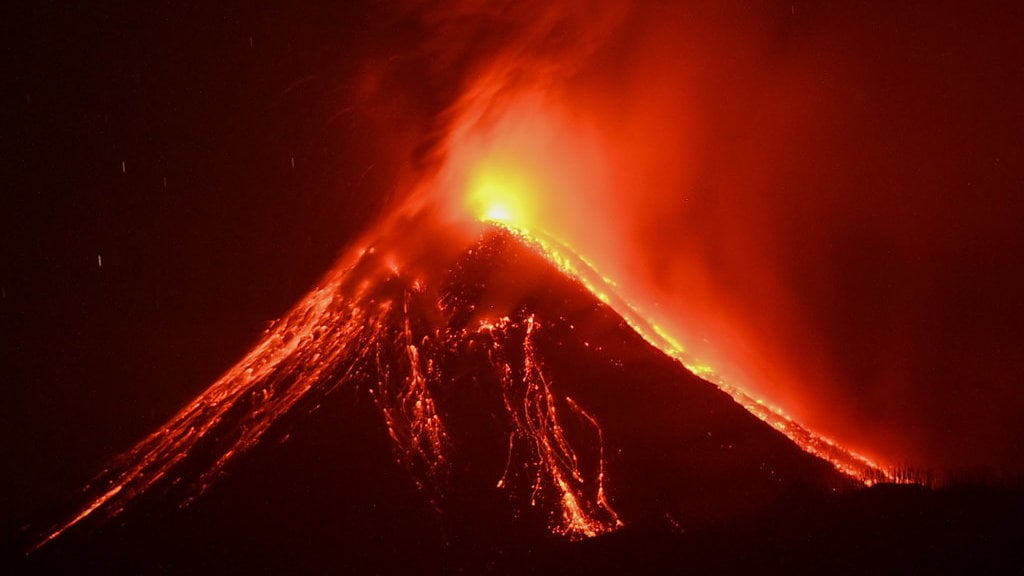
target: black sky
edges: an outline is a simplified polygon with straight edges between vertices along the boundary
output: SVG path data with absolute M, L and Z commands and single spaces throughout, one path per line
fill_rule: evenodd
M 379 211 L 395 175 L 394 154 L 374 150 L 384 142 L 364 111 L 353 110 L 358 70 L 370 58 L 386 59 L 372 9 L 342 3 L 334 7 L 267 6 L 254 10 L 230 3 L 133 4 L 100 2 L 76 6 L 42 3 L 23 6 L 9 23 L 5 101 L 7 159 L 0 236 L 0 315 L 3 325 L 3 458 L 14 473 L 5 475 L 0 517 L 10 518 L 76 487 L 107 461 L 160 423 L 225 369 L 328 268 L 340 248 Z

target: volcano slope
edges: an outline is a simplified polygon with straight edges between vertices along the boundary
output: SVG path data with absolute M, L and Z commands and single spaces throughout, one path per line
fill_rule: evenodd
M 405 572 L 429 566 L 475 569 L 503 567 L 573 542 L 641 526 L 676 533 L 704 532 L 747 522 L 792 500 L 850 491 L 861 486 L 745 410 L 729 396 L 644 341 L 619 315 L 510 232 L 490 226 L 468 244 L 417 222 L 400 233 L 386 235 L 325 277 L 323 283 L 265 335 L 254 351 L 164 426 L 119 460 L 87 489 L 87 504 L 42 536 L 42 545 L 26 559 L 25 570 L 81 569 L 139 573 L 232 571 L 310 573 L 334 570 Z

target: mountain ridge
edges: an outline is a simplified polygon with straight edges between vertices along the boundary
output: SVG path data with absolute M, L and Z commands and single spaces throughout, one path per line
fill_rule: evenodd
M 418 496 L 432 512 L 415 511 L 416 524 L 438 522 L 447 543 L 461 549 L 505 550 L 504 539 L 479 533 L 488 530 L 526 542 L 556 537 L 581 538 L 605 533 L 630 522 L 657 518 L 685 530 L 721 523 L 764 509 L 795 488 L 825 492 L 851 489 L 859 485 L 752 415 L 722 391 L 649 344 L 618 313 L 508 230 L 487 227 L 467 248 L 451 249 L 448 238 L 418 231 L 412 257 L 394 251 L 410 240 L 374 245 L 363 251 L 348 268 L 336 270 L 285 318 L 273 325 L 251 354 L 93 485 L 92 501 L 46 537 L 60 545 L 65 538 L 87 541 L 105 530 L 99 518 L 121 517 L 121 522 L 153 523 L 153 515 L 179 514 L 164 499 L 217 508 L 207 500 L 227 497 L 218 484 L 244 485 L 242 468 L 273 469 L 274 451 L 306 452 L 291 434 L 313 419 L 364 445 L 390 444 L 392 466 L 370 465 L 368 475 L 390 477 L 403 468 L 414 488 L 392 487 L 404 503 Z M 347 394 L 353 406 L 331 422 L 323 422 L 324 406 Z M 212 489 L 217 498 L 199 496 Z

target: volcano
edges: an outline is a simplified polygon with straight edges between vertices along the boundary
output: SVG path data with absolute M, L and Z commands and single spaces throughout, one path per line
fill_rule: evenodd
M 197 556 L 176 549 L 193 545 L 236 567 L 232 550 L 263 567 L 263 550 L 291 550 L 274 558 L 306 558 L 346 550 L 335 559 L 338 566 L 366 567 L 398 550 L 415 565 L 418 550 L 447 550 L 456 557 L 491 558 L 546 542 L 579 540 L 613 532 L 625 525 L 659 523 L 680 531 L 720 525 L 758 514 L 794 493 L 832 493 L 864 485 L 826 460 L 812 454 L 721 390 L 654 346 L 606 301 L 615 300 L 572 275 L 541 245 L 512 229 L 492 224 L 479 225 L 470 236 L 441 225 L 429 215 L 417 214 L 382 227 L 374 240 L 347 257 L 286 316 L 271 326 L 250 354 L 86 488 L 86 503 L 69 519 L 50 530 L 37 545 L 39 557 L 85 558 L 103 567 L 136 572 Z M 265 520 L 237 522 L 254 515 Z

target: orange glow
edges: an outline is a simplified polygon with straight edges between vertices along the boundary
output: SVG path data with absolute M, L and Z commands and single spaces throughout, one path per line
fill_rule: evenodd
M 619 314 L 647 342 L 730 395 L 740 405 L 803 448 L 865 484 L 892 479 L 872 460 L 803 425 L 791 365 L 771 361 L 771 343 L 761 343 L 714 274 L 720 258 L 740 253 L 751 268 L 737 283 L 751 279 L 785 318 L 787 299 L 756 251 L 755 222 L 703 253 L 699 248 L 703 212 L 695 210 L 659 230 L 658 223 L 681 215 L 659 213 L 659 207 L 678 201 L 666 197 L 692 194 L 699 179 L 693 168 L 703 127 L 694 110 L 689 68 L 648 57 L 635 68 L 624 66 L 622 87 L 599 82 L 595 97 L 588 82 L 557 66 L 526 73 L 535 62 L 522 56 L 483 69 L 449 111 L 435 166 L 417 179 L 405 203 L 365 236 L 368 248 L 344 259 L 235 366 L 158 431 L 142 442 L 105 475 L 88 505 L 45 538 L 47 542 L 92 514 L 116 515 L 126 502 L 169 476 L 200 442 L 216 436 L 218 424 L 241 402 L 255 401 L 260 409 L 244 415 L 239 434 L 195 483 L 200 493 L 235 458 L 258 443 L 271 424 L 304 399 L 332 387 L 366 381 L 398 457 L 425 493 L 441 492 L 451 452 L 449 433 L 433 392 L 446 380 L 433 361 L 452 340 L 478 344 L 500 384 L 508 430 L 508 464 L 495 486 L 548 514 L 550 531 L 571 538 L 590 537 L 623 525 L 606 493 L 603 435 L 599 422 L 570 398 L 558 398 L 532 340 L 542 325 L 535 317 L 488 319 L 479 316 L 474 330 L 455 333 L 423 321 L 430 329 L 415 325 L 413 300 L 432 311 L 445 308 L 437 299 L 423 304 L 438 282 L 434 250 L 462 250 L 484 222 L 505 228 Z M 587 422 L 602 451 L 598 462 L 585 466 L 562 430 L 567 417 Z M 419 218 L 450 235 L 448 245 L 419 247 L 405 228 Z M 757 205 L 759 189 L 744 178 L 743 167 L 730 167 L 722 189 Z M 660 28 L 640 42 L 654 53 L 674 42 L 674 30 Z M 674 254 L 672 267 L 640 249 L 656 238 L 659 255 Z M 391 284 L 404 286 L 383 296 L 373 292 Z
M 649 325 L 650 338 L 696 373 L 757 401 L 741 402 L 751 410 L 785 414 L 878 460 L 883 447 L 872 430 L 859 428 L 854 408 L 864 403 L 818 383 L 837 379 L 837 343 L 822 344 L 822 322 L 808 316 L 806 301 L 814 289 L 795 284 L 803 251 L 828 251 L 805 240 L 789 224 L 844 218 L 847 203 L 811 158 L 820 138 L 833 137 L 843 105 L 806 73 L 820 63 L 788 52 L 763 70 L 747 56 L 777 53 L 773 38 L 761 28 L 760 13 L 714 4 L 692 8 L 670 3 L 568 3 L 536 8 L 532 4 L 490 8 L 510 27 L 506 46 L 467 67 L 459 95 L 439 118 L 443 122 L 429 168 L 417 176 L 417 206 L 436 203 L 448 220 L 497 223 L 527 234 L 564 263 L 568 251 L 600 277 L 588 285 L 603 302 L 622 301 Z M 446 54 L 459 48 L 440 42 L 437 49 Z M 702 27 L 690 12 L 716 25 Z
M 531 200 L 535 193 L 533 184 L 524 178 L 524 171 L 493 160 L 479 164 L 471 175 L 467 205 L 470 211 L 483 221 L 501 222 L 523 228 L 527 227 L 531 214 Z
M 35 550 L 92 516 L 107 518 L 119 515 L 134 498 L 164 483 L 180 484 L 190 490 L 187 503 L 200 495 L 239 457 L 260 443 L 271 426 L 303 401 L 319 404 L 334 387 L 365 386 L 380 414 L 398 460 L 412 476 L 419 489 L 433 499 L 444 493 L 452 449 L 447 428 L 434 396 L 436 389 L 458 385 L 437 367 L 457 343 L 480 352 L 498 382 L 510 425 L 506 471 L 495 484 L 508 491 L 513 502 L 545 512 L 551 532 L 573 539 L 605 533 L 622 525 L 605 494 L 603 434 L 597 421 L 574 401 L 556 396 L 532 339 L 541 326 L 532 315 L 516 321 L 506 317 L 494 322 L 481 319 L 476 330 L 452 328 L 443 320 L 450 306 L 437 298 L 446 266 L 442 260 L 422 276 L 407 263 L 419 259 L 418 248 L 436 257 L 440 239 L 437 227 L 400 212 L 372 231 L 372 246 L 349 254 L 281 320 L 275 322 L 247 355 L 169 421 L 127 453 L 86 490 L 91 499 L 69 520 L 55 527 L 36 545 Z M 598 462 L 584 463 L 564 433 L 560 403 L 591 426 L 599 452 Z M 196 478 L 183 471 L 184 464 L 203 458 L 196 446 L 216 444 L 212 461 L 199 463 L 201 472 Z M 455 252 L 465 250 L 466 237 L 455 235 Z
M 585 117 L 586 101 L 569 111 L 568 94 L 559 92 L 557 84 L 520 82 L 505 85 L 507 78 L 498 71 L 483 76 L 454 109 L 459 112 L 452 124 L 439 177 L 428 183 L 429 193 L 448 205 L 458 220 L 468 219 L 498 224 L 517 235 L 565 273 L 577 279 L 601 301 L 611 306 L 647 341 L 732 396 L 739 404 L 810 452 L 832 463 L 838 470 L 868 484 L 890 479 L 877 463 L 800 424 L 766 395 L 790 377 L 758 355 L 751 354 L 744 333 L 736 329 L 730 314 L 714 315 L 722 305 L 711 293 L 700 294 L 708 309 L 689 312 L 715 331 L 716 341 L 697 337 L 702 334 L 659 306 L 660 292 L 649 279 L 652 271 L 636 271 L 634 254 L 616 241 L 629 235 L 620 213 L 630 207 L 621 197 L 636 177 L 611 169 L 630 157 L 658 146 L 657 139 L 638 149 L 623 150 L 612 143 L 618 124 L 601 131 Z M 658 153 L 644 161 L 658 161 Z M 775 398 L 787 398 L 776 390 Z

